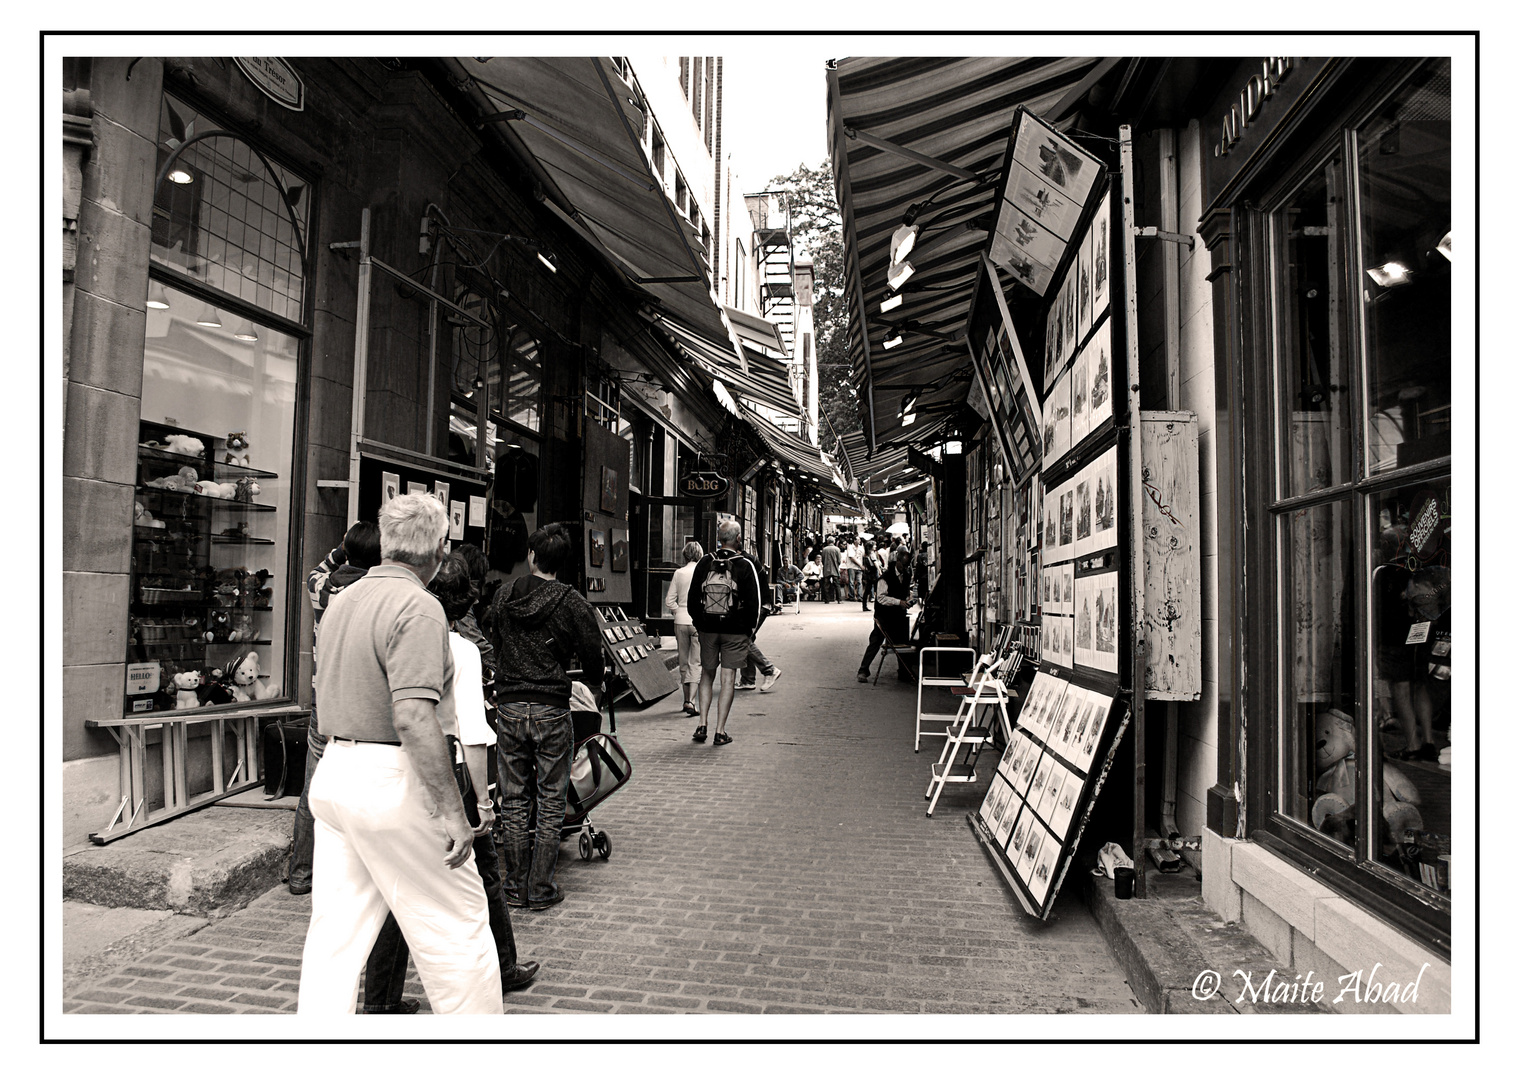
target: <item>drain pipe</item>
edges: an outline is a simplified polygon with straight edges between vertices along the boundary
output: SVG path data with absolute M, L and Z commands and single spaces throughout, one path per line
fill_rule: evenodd
M 1164 295 L 1164 352 L 1166 368 L 1167 407 L 1171 412 L 1180 410 L 1180 290 L 1179 269 L 1180 245 L 1164 242 L 1159 248 L 1163 262 Z M 1163 757 L 1160 835 L 1174 846 L 1181 834 L 1177 825 L 1178 743 L 1179 704 L 1170 700 L 1166 705 L 1165 739 Z M 1178 200 L 1177 130 L 1163 128 L 1159 134 L 1160 198 L 1160 220 L 1162 230 L 1179 233 Z

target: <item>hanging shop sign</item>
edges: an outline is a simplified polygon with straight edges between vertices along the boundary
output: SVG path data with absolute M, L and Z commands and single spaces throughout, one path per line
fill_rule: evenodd
M 1012 126 L 998 209 L 987 255 L 1033 292 L 1045 296 L 1063 262 L 1103 168 L 1103 162 L 1022 105 L 1018 108 Z
M 728 479 L 713 471 L 701 471 L 684 475 L 680 481 L 680 495 L 691 498 L 714 499 L 725 497 L 731 489 L 731 484 Z
M 968 329 L 968 347 L 974 361 L 975 384 L 981 384 L 987 414 L 992 421 L 1010 475 L 1019 480 L 1036 470 L 1041 460 L 1041 410 L 1027 359 L 1021 349 L 995 265 L 986 257 L 981 260 Z
M 292 111 L 303 111 L 305 103 L 305 87 L 303 81 L 289 62 L 279 57 L 251 58 L 234 57 L 234 61 L 239 68 L 260 91 L 281 106 Z

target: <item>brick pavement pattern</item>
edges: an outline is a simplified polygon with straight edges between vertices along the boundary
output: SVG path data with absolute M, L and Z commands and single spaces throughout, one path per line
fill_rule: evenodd
M 542 974 L 530 989 L 505 998 L 508 1013 L 1049 1013 L 1142 1011 L 1098 929 L 1079 901 L 1066 892 L 1047 925 L 1020 913 L 978 846 L 964 815 L 979 806 L 987 784 L 949 786 L 933 818 L 926 820 L 922 796 L 939 744 L 912 752 L 913 689 L 885 678 L 876 686 L 856 684 L 855 669 L 871 625 L 869 615 L 843 605 L 768 619 L 759 644 L 786 673 L 771 694 L 739 693 L 728 724 L 733 745 L 695 744 L 677 694 L 644 710 L 617 713 L 619 735 L 634 764 L 634 779 L 592 816 L 613 842 L 611 861 L 580 862 L 573 841 L 565 842 L 557 877 L 569 898 L 542 912 L 511 909 L 522 960 L 541 960 Z M 292 1013 L 310 903 L 282 887 L 199 931 L 73 990 L 64 1001 L 64 1012 Z M 412 969 L 407 993 L 429 1007 Z

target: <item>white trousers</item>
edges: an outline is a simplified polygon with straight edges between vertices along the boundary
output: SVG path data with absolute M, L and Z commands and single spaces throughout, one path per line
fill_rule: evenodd
M 360 974 L 390 909 L 401 927 L 434 1014 L 503 1014 L 499 966 L 482 883 L 472 858 L 453 871 L 444 865 L 446 835 L 439 818 L 431 815 L 433 803 L 401 747 L 379 745 L 330 741 L 310 785 L 309 799 L 315 822 L 311 920 L 303 953 L 298 1000 L 299 1014 L 330 1015 L 355 1013 Z

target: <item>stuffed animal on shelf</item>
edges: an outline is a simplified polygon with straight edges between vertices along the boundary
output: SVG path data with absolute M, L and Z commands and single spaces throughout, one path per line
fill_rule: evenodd
M 237 485 L 231 482 L 225 483 L 220 483 L 213 481 L 199 481 L 194 486 L 194 493 L 216 498 L 231 500 L 236 498 Z
M 258 653 L 252 649 L 233 666 L 230 682 L 235 701 L 261 700 L 275 696 L 276 691 L 260 682 L 260 669 Z
M 260 485 L 251 478 L 245 477 L 235 481 L 233 498 L 237 501 L 244 502 L 253 502 L 260 493 Z
M 167 452 L 189 456 L 200 456 L 204 451 L 204 445 L 201 440 L 191 436 L 180 433 L 168 435 L 165 440 L 165 447 Z
M 199 482 L 196 469 L 189 466 L 183 466 L 174 474 L 147 481 L 144 486 L 148 487 L 181 492 L 193 492 Z
M 231 627 L 228 638 L 230 642 L 256 641 L 257 634 L 254 625 L 252 616 L 244 612 L 233 612 L 230 616 Z
M 250 467 L 249 444 L 246 432 L 229 432 L 225 444 L 225 453 L 223 459 L 224 463 Z
M 1315 784 L 1319 797 L 1313 804 L 1311 818 L 1313 825 L 1328 834 L 1352 843 L 1354 834 L 1355 770 L 1354 758 L 1355 736 L 1353 719 L 1341 710 L 1331 709 L 1318 716 L 1313 733 L 1316 767 L 1319 771 Z M 1385 820 L 1388 844 L 1400 844 L 1407 830 L 1420 830 L 1423 824 L 1419 806 L 1422 800 L 1417 788 L 1403 772 L 1388 762 L 1383 765 L 1383 796 L 1382 815 Z
M 214 668 L 206 673 L 198 696 L 203 705 L 219 705 L 233 703 L 236 699 L 227 683 L 227 675 L 223 668 Z
M 209 612 L 206 621 L 206 628 L 202 636 L 204 641 L 211 643 L 228 641 L 231 628 L 230 616 L 227 611 L 215 609 Z
M 174 709 L 178 710 L 199 708 L 201 703 L 198 692 L 202 682 L 201 674 L 196 671 L 182 671 L 173 676 L 171 682 L 176 692 Z
M 165 521 L 156 518 L 139 502 L 135 502 L 135 517 L 134 522 L 135 526 L 157 529 L 166 529 Z

